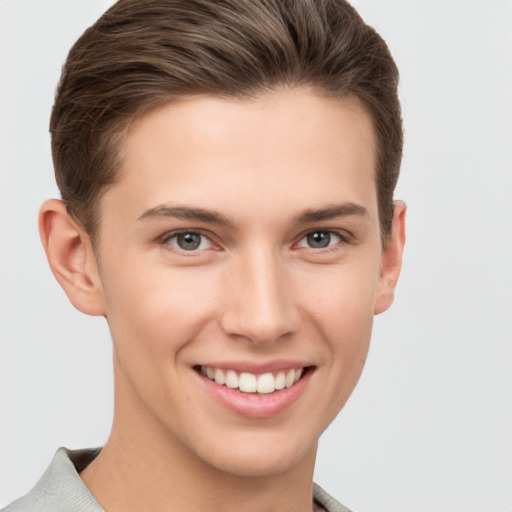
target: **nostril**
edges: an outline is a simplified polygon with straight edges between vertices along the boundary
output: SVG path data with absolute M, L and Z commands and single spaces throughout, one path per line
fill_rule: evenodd
M 238 314 L 231 312 L 224 315 L 221 322 L 222 328 L 228 335 L 242 339 L 244 338 L 249 341 L 256 344 L 266 345 L 274 343 L 293 334 L 297 327 L 297 322 L 291 321 L 287 315 L 277 316 L 262 313 L 260 314 L 253 313 Z

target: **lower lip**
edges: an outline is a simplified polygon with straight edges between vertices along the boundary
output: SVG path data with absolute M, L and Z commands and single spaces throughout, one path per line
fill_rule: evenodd
M 224 385 L 218 385 L 213 381 L 197 373 L 198 376 L 204 384 L 211 396 L 223 405 L 232 411 L 240 415 L 250 418 L 269 418 L 278 415 L 286 410 L 294 404 L 303 394 L 308 384 L 314 369 L 310 367 L 301 378 L 301 379 L 290 387 L 267 394 L 246 393 L 242 392 L 237 389 L 231 389 Z

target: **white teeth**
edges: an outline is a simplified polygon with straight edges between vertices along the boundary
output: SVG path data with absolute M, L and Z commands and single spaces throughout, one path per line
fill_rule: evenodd
M 275 389 L 280 390 L 285 388 L 285 383 L 286 381 L 284 372 L 279 372 L 275 378 Z
M 274 377 L 271 373 L 267 373 L 259 376 L 257 380 L 257 392 L 262 393 L 271 393 L 275 391 L 275 386 Z
M 215 369 L 214 374 L 214 378 L 216 383 L 220 385 L 222 385 L 225 383 L 225 379 L 223 371 L 220 369 Z
M 235 370 L 224 370 L 216 368 L 201 366 L 199 370 L 201 374 L 220 385 L 225 385 L 229 388 L 234 389 L 238 388 L 242 392 L 267 394 L 290 387 L 299 380 L 303 373 L 303 368 L 291 369 L 287 373 L 280 371 L 275 375 L 269 372 L 261 375 L 257 375 L 247 372 L 242 372 L 239 376 Z
M 234 389 L 239 387 L 239 379 L 237 373 L 232 370 L 228 370 L 226 373 L 225 383 L 228 388 L 230 388 Z
M 286 376 L 285 383 L 285 387 L 287 388 L 294 384 L 295 376 L 295 370 L 290 370 Z
M 239 387 L 240 391 L 247 392 L 256 392 L 257 386 L 256 375 L 244 372 L 240 374 L 239 381 Z

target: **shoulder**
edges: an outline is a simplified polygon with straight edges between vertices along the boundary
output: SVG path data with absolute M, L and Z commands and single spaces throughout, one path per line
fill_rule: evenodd
M 87 466 L 95 457 L 101 449 L 72 451 L 61 447 L 56 453 L 50 465 L 38 482 L 28 494 L 10 504 L 0 512 L 62 512 L 72 510 L 76 512 L 104 512 L 79 477 L 79 471 Z
M 351 512 L 350 510 L 340 503 L 334 498 L 330 495 L 318 485 L 314 483 L 313 494 L 314 502 L 321 507 L 327 512 Z

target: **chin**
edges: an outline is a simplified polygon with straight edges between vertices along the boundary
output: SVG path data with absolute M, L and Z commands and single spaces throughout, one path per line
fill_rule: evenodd
M 216 443 L 215 447 L 207 453 L 197 455 L 213 468 L 232 475 L 255 478 L 262 477 L 275 476 L 288 473 L 303 464 L 307 466 L 314 465 L 317 447 L 316 441 L 308 446 L 298 440 L 294 443 L 286 442 L 269 442 L 261 439 L 243 443 L 232 442 L 228 439 L 225 443 Z

